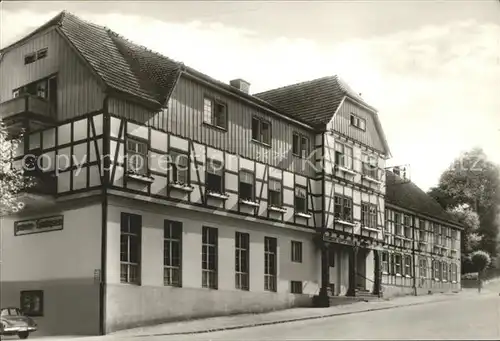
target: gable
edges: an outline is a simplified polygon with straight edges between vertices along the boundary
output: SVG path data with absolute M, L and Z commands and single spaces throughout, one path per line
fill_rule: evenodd
M 346 97 L 341 103 L 336 113 L 327 125 L 327 130 L 333 130 L 338 133 L 359 142 L 376 150 L 387 156 L 390 154 L 377 114 L 358 104 L 348 97 Z M 351 113 L 365 121 L 365 130 L 362 130 L 352 125 L 351 124 Z

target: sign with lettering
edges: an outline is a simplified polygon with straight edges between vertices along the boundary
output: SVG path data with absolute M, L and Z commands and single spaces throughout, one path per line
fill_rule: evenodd
M 353 246 L 355 244 L 350 240 L 342 238 L 334 237 L 328 234 L 327 234 L 323 236 L 323 240 L 326 241 L 335 243 L 343 245 Z
M 19 221 L 14 223 L 14 232 L 15 236 L 31 234 L 49 231 L 63 230 L 63 215 L 58 216 L 47 217 L 36 219 L 31 220 Z

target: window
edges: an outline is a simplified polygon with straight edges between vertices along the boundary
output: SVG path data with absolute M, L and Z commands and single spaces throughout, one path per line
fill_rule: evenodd
M 377 228 L 377 207 L 375 204 L 367 203 L 362 203 L 361 218 L 363 226 L 375 229 Z
M 269 145 L 270 145 L 271 137 L 271 132 L 270 123 L 261 119 L 254 117 L 252 119 L 252 139 L 259 142 Z
M 366 130 L 366 120 L 356 115 L 352 114 L 351 113 L 350 120 L 350 124 L 355 127 L 364 131 Z
M 296 186 L 295 189 L 295 211 L 299 213 L 306 213 L 307 211 L 307 189 L 304 187 L 300 186 Z
M 382 255 L 382 272 L 385 273 L 389 273 L 389 254 L 387 252 L 383 252 Z
M 367 176 L 373 179 L 378 179 L 378 166 L 377 168 L 378 162 L 377 157 L 374 156 L 374 155 L 364 154 L 362 156 L 363 160 L 362 161 L 362 169 L 363 175 Z
M 337 219 L 348 222 L 352 222 L 353 221 L 352 212 L 352 199 L 350 198 L 335 195 L 334 200 L 334 213 L 335 219 Z
M 129 138 L 127 140 L 127 157 L 128 171 L 137 174 L 146 175 L 148 171 L 148 167 L 147 146 L 145 142 L 143 142 Z
M 406 255 L 404 259 L 404 275 L 407 276 L 412 276 L 412 258 L 410 255 Z
M 403 235 L 403 232 L 401 220 L 401 214 L 397 212 L 394 212 L 395 233 L 397 235 Z
M 189 184 L 189 159 L 188 155 L 180 152 L 174 151 L 170 151 L 171 163 L 171 169 L 170 167 L 171 175 L 171 179 L 174 183 L 185 184 Z
M 420 278 L 427 278 L 427 259 L 424 257 L 420 257 L 419 260 L 419 274 Z
M 402 256 L 399 254 L 394 254 L 394 259 L 395 273 L 401 275 L 402 273 Z
M 219 101 L 208 98 L 204 98 L 204 110 L 203 121 L 208 124 L 213 125 L 220 128 L 227 129 L 227 106 L 223 103 Z
M 407 238 L 412 238 L 412 217 L 408 215 L 404 215 L 404 226 L 405 224 L 404 232 L 404 236 Z
M 121 243 L 120 248 L 121 270 L 121 282 L 123 283 L 140 284 L 140 261 L 141 239 L 142 216 L 133 214 L 123 213 L 121 215 Z
M 441 263 L 439 261 L 435 260 L 433 262 L 433 275 L 435 280 L 440 280 L 441 278 Z
M 206 184 L 208 192 L 223 193 L 224 191 L 224 181 L 223 183 L 224 176 L 224 172 L 222 163 L 218 161 L 214 160 L 207 160 L 207 165 Z
M 353 149 L 350 147 L 340 143 L 336 143 L 335 146 L 335 164 L 342 167 L 349 169 L 353 169 Z
M 37 51 L 37 60 L 42 59 L 46 57 L 47 57 L 48 51 L 48 49 L 46 48 L 44 48 Z
M 14 99 L 15 98 L 16 98 L 20 96 L 20 89 L 15 89 L 12 94 Z
M 456 282 L 458 281 L 458 268 L 457 264 L 453 263 L 451 265 L 451 281 Z
M 282 185 L 280 180 L 274 179 L 269 179 L 269 186 L 268 188 L 269 192 L 268 197 L 269 195 L 269 206 L 280 207 L 282 206 Z
M 248 171 L 242 171 L 244 170 L 240 171 L 239 188 L 239 193 L 240 199 L 245 200 L 254 201 L 255 199 L 254 182 L 254 174 Z
M 35 53 L 31 53 L 26 55 L 25 54 L 24 60 L 24 64 L 26 65 L 32 63 L 36 61 L 36 55 Z
M 442 262 L 442 280 L 444 281 L 448 281 L 449 279 L 449 274 L 448 263 L 444 262 Z
M 299 156 L 304 157 L 307 155 L 309 148 L 309 139 L 306 137 L 298 133 L 293 133 L 293 154 Z
M 419 240 L 423 242 L 426 242 L 427 240 L 427 236 L 425 230 L 425 221 L 421 219 L 419 221 Z
M 265 256 L 265 262 L 264 289 L 267 291 L 277 291 L 277 283 L 276 279 L 277 273 L 277 239 L 270 237 L 265 237 L 264 241 L 265 251 L 264 258 Z
M 164 223 L 164 285 L 181 287 L 181 272 L 182 244 L 182 223 L 178 222 L 165 220 Z
M 217 289 L 217 279 L 218 245 L 218 230 L 215 228 L 203 226 L 202 235 L 202 287 L 206 288 Z
M 290 288 L 290 292 L 293 294 L 301 294 L 303 293 L 303 289 L 302 282 L 300 281 L 291 281 L 290 283 L 291 287 Z
M 291 241 L 291 261 L 294 262 L 298 263 L 302 263 L 302 242 L 296 241 Z
M 43 291 L 39 290 L 34 291 L 21 291 L 20 296 L 20 308 L 24 314 L 24 315 L 32 317 L 39 316 L 43 316 Z M 20 312 L 16 309 L 10 309 L 15 311 L 11 315 L 20 315 Z
M 235 272 L 235 285 L 237 289 L 245 290 L 249 290 L 249 233 L 244 233 L 236 232 L 235 251 Z

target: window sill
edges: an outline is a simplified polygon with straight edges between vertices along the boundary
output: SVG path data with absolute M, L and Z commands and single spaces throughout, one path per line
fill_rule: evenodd
M 192 192 L 194 189 L 194 187 L 190 185 L 186 184 L 177 183 L 173 183 L 169 185 L 170 190 L 171 189 L 174 189 L 186 192 Z
M 395 276 L 398 277 L 402 277 L 402 275 L 398 273 L 396 273 Z
M 342 225 L 353 227 L 355 226 L 355 224 L 350 222 L 339 219 L 335 219 L 334 222 Z
M 407 278 L 411 278 L 411 276 L 410 275 L 406 275 L 403 277 Z
M 388 275 L 389 273 L 385 271 L 382 271 L 382 275 Z
M 376 228 L 374 228 L 366 226 L 361 227 L 365 230 L 367 230 L 373 232 L 377 232 L 380 231 Z
M 379 184 L 379 186 L 382 182 L 369 176 L 363 175 L 363 179 L 369 182 L 376 183 L 374 184 Z
M 424 241 L 419 241 L 419 244 L 427 245 L 429 243 Z
M 356 172 L 352 170 L 341 166 L 337 166 L 337 169 L 342 172 L 345 173 L 349 174 L 353 176 L 357 174 Z
M 303 218 L 309 219 L 313 216 L 312 215 L 307 213 L 302 212 L 298 212 L 294 214 L 297 216 Z
M 287 211 L 287 209 L 283 207 L 274 206 L 270 206 L 269 205 L 268 210 L 282 213 L 286 213 Z
M 457 283 L 457 281 L 453 281 L 450 283 L 455 284 Z
M 207 196 L 214 198 L 223 200 L 227 200 L 229 197 L 229 195 L 225 193 L 211 192 L 207 192 Z
M 271 145 L 267 143 L 256 140 L 255 139 L 251 139 L 251 142 L 258 144 L 264 147 L 271 148 Z
M 254 201 L 242 199 L 239 200 L 240 204 L 241 204 L 254 207 L 259 207 L 260 205 L 260 204 Z
M 203 122 L 203 125 L 213 129 L 221 130 L 219 131 L 223 132 L 227 132 L 227 128 L 215 125 L 207 122 Z
M 135 173 L 127 173 L 127 178 L 142 182 L 148 183 L 152 183 L 154 182 L 154 178 L 151 176 L 143 175 Z

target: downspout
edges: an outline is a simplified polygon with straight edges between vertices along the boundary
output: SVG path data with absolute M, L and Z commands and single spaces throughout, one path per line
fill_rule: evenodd
M 101 235 L 101 263 L 99 309 L 99 335 L 106 335 L 106 296 L 107 250 L 107 235 L 108 201 L 107 188 L 109 184 L 109 172 L 110 168 L 109 149 L 110 148 L 109 143 L 110 121 L 108 110 L 108 96 L 107 94 L 103 101 L 103 149 L 100 161 L 103 163 L 103 169 L 101 181 L 102 194 L 102 210 L 101 214 L 102 218 Z
M 414 296 L 417 296 L 416 276 L 416 262 L 415 243 L 415 220 L 415 216 L 413 216 L 412 236 L 412 256 L 413 260 L 412 264 L 413 270 L 412 268 L 413 276 L 413 288 Z

